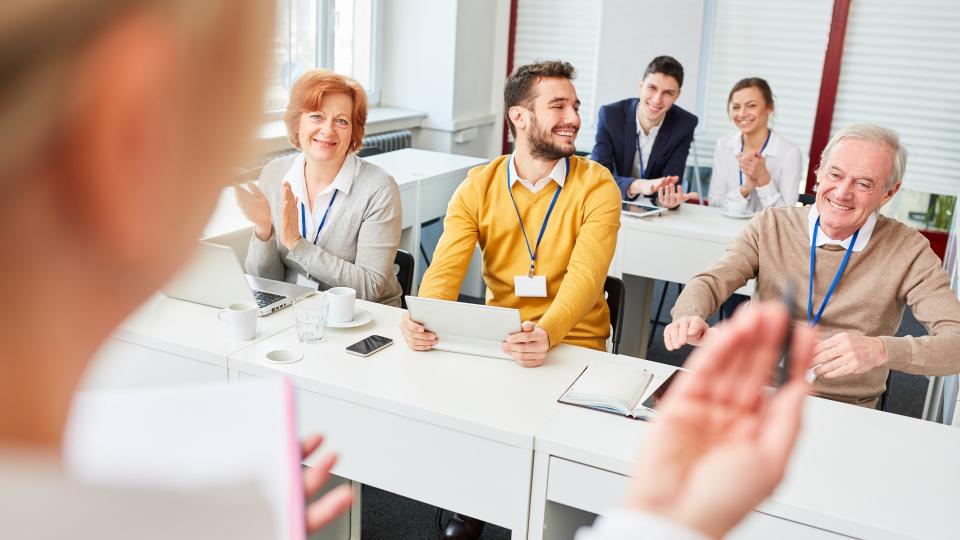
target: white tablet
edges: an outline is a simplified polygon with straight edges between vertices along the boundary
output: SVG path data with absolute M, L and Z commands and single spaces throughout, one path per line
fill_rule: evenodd
M 628 201 L 624 200 L 622 203 L 622 214 L 632 217 L 643 217 L 655 215 L 667 211 L 667 208 L 654 205 L 646 201 Z
M 439 350 L 508 359 L 512 358 L 502 351 L 501 345 L 508 335 L 519 332 L 521 328 L 520 310 L 474 304 L 407 296 L 406 303 L 411 319 L 421 324 L 429 331 L 437 335 L 438 343 L 434 348 Z

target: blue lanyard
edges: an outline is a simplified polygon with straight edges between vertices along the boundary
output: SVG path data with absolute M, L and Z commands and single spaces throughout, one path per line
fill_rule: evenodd
M 536 243 L 535 247 L 531 249 L 529 242 L 517 204 L 511 190 L 511 173 L 510 175 L 511 164 L 508 162 L 507 173 L 507 189 L 514 206 L 529 255 L 531 259 L 529 273 L 529 277 L 533 277 L 537 252 L 556 202 L 563 187 L 558 185 L 542 224 Z M 568 156 L 565 160 L 566 168 L 565 181 L 569 174 L 570 165 Z M 512 161 L 512 155 L 510 159 Z
M 641 145 L 640 138 L 640 132 L 638 131 L 636 138 L 637 152 L 639 163 L 640 178 L 646 178 L 645 167 L 643 162 Z
M 764 143 L 761 148 L 760 153 L 762 155 L 770 140 L 772 130 L 768 129 L 768 134 L 766 139 Z M 738 169 L 739 177 L 739 185 L 743 186 L 743 173 L 742 169 Z M 740 151 L 742 154 L 744 147 L 744 139 L 742 134 L 741 137 L 741 144 Z
M 813 295 L 815 264 L 816 241 L 818 233 L 820 219 L 818 216 L 811 241 L 810 262 L 810 274 L 808 304 L 808 323 L 812 326 L 816 326 L 819 322 L 829 300 L 834 292 L 843 273 L 847 265 L 860 231 L 859 228 L 853 235 L 840 266 L 825 296 L 815 317 L 812 316 L 813 304 Z
M 324 226 L 331 208 L 339 191 L 335 189 L 326 209 L 323 215 L 312 243 L 315 245 Z M 305 206 L 301 201 L 300 205 L 301 223 L 301 236 L 306 237 L 306 232 L 305 228 L 306 224 L 305 217 Z

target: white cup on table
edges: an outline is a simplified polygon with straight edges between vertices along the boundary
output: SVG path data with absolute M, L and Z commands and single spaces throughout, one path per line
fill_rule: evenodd
M 356 296 L 356 291 L 348 287 L 334 287 L 326 290 L 326 295 L 329 306 L 327 321 L 334 323 L 348 323 L 354 319 Z
M 727 210 L 730 214 L 739 215 L 747 214 L 748 210 L 749 200 L 729 200 L 725 202 L 725 206 Z
M 237 302 L 230 305 L 218 313 L 218 319 L 226 324 L 232 338 L 239 341 L 246 341 L 253 340 L 256 335 L 258 315 L 259 308 L 254 302 Z

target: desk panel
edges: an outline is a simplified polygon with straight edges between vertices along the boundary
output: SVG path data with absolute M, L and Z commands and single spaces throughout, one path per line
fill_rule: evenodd
M 219 366 L 174 354 L 112 338 L 104 345 L 88 368 L 81 385 L 84 390 L 120 389 L 169 385 L 227 381 L 228 371 L 225 366 Z
M 548 501 L 600 514 L 622 505 L 630 478 L 620 474 L 555 457 L 550 457 L 547 496 Z M 773 538 L 781 540 L 834 539 L 850 537 L 777 517 L 754 510 L 727 538 L 738 540 L 765 540 Z M 545 538 L 571 538 L 574 531 L 564 531 L 560 524 L 547 522 Z M 546 518 L 555 518 L 563 510 L 559 508 L 547 509 Z
M 325 440 L 323 450 L 336 452 L 340 457 L 334 471 L 339 476 L 392 492 L 429 504 L 464 513 L 506 528 L 523 530 L 526 522 L 532 450 L 519 448 L 467 433 L 452 430 L 334 397 L 297 389 L 298 425 L 301 434 L 323 433 Z M 255 376 L 240 371 L 237 379 Z

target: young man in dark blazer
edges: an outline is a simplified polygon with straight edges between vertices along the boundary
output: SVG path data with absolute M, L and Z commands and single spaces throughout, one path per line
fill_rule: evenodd
M 641 195 L 650 196 L 664 206 L 675 208 L 682 202 L 695 197 L 695 193 L 684 194 L 679 182 L 682 177 L 698 117 L 673 104 L 679 96 L 683 80 L 683 67 L 677 60 L 668 56 L 660 56 L 653 59 L 644 72 L 639 98 L 629 98 L 600 107 L 595 144 L 591 154 L 591 158 L 610 169 L 619 186 L 624 199 L 633 199 Z

